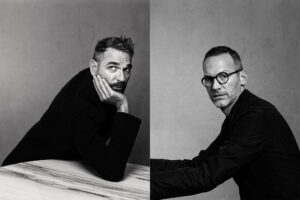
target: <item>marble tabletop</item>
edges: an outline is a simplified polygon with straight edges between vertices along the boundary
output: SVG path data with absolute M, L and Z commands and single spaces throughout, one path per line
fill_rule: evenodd
M 150 191 L 150 168 L 146 166 L 131 164 L 127 164 L 125 175 L 123 179 L 119 182 L 114 182 L 106 181 L 96 176 L 91 169 L 89 169 L 79 161 L 47 160 L 40 160 L 16 164 L 3 167 L 0 168 L 0 199 L 3 200 L 70 200 L 119 199 L 149 199 Z

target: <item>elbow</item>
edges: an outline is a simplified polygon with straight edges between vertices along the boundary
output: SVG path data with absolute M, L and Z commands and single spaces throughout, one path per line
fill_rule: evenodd
M 117 182 L 122 180 L 123 179 L 126 167 L 126 163 L 115 162 L 111 162 L 108 160 L 105 161 L 101 163 L 95 163 L 97 164 L 93 165 L 94 169 L 99 177 L 105 180 L 113 182 Z
M 110 165 L 106 165 L 96 168 L 95 169 L 100 178 L 101 178 L 108 181 L 115 182 L 121 181 L 123 179 L 125 170 L 125 166 L 123 167 L 114 167 Z
M 100 177 L 104 179 L 105 180 L 113 182 L 118 182 L 122 180 L 124 176 L 124 172 L 118 172 L 114 171 L 116 172 L 110 171 L 112 172 L 105 172 L 100 173 Z

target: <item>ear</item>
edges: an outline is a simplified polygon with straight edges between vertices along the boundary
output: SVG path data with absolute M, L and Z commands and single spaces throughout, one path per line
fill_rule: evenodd
M 240 76 L 241 86 L 244 87 L 245 87 L 245 86 L 247 82 L 248 76 L 247 71 L 244 70 L 240 72 Z
M 97 63 L 96 61 L 92 59 L 91 61 L 90 59 L 89 65 L 90 71 L 92 75 L 96 75 L 97 69 L 98 64 Z

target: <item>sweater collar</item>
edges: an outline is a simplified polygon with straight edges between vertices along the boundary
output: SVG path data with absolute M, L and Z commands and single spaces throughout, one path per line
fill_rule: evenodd
M 227 120 L 227 118 L 229 119 L 233 117 L 231 116 L 234 116 L 240 109 L 245 104 L 249 98 L 249 97 L 251 94 L 246 88 L 240 95 L 238 98 L 238 99 L 234 105 L 233 106 L 229 114 L 226 118 Z

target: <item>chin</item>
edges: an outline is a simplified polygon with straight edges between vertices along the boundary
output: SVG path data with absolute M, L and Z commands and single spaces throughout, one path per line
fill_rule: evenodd
M 229 104 L 223 100 L 216 100 L 218 101 L 214 101 L 214 103 L 216 107 L 221 109 L 227 106 Z
M 125 89 L 113 89 L 114 91 L 119 93 L 124 94 Z
M 122 94 L 125 92 L 122 90 L 117 90 L 113 89 L 114 91 Z

